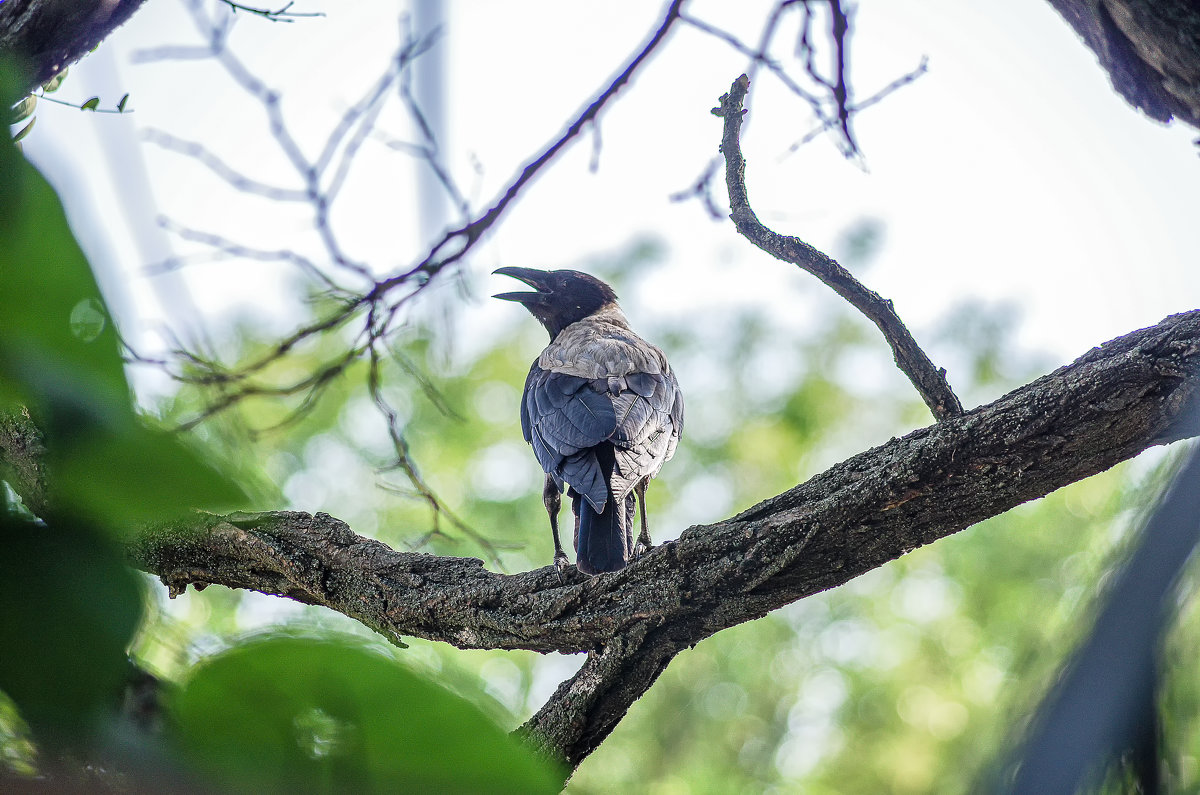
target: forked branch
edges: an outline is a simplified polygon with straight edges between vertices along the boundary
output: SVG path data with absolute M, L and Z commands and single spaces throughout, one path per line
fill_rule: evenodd
M 866 287 L 836 261 L 799 238 L 778 234 L 761 223 L 750 206 L 745 180 L 745 162 L 741 148 L 740 135 L 744 111 L 743 106 L 749 86 L 749 77 L 743 75 L 734 81 L 729 92 L 721 97 L 721 104 L 711 112 L 725 120 L 720 148 L 726 159 L 726 177 L 732 219 L 739 232 L 762 250 L 781 260 L 794 264 L 814 275 L 875 323 L 891 346 L 897 366 L 909 378 L 937 420 L 943 420 L 962 414 L 963 407 L 946 380 L 945 371 L 935 367 L 897 315 L 891 302 Z

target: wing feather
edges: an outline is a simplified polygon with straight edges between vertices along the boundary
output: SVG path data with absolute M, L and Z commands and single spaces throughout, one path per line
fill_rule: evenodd
M 611 496 L 623 500 L 640 480 L 655 476 L 675 450 L 683 426 L 683 400 L 676 378 L 659 351 L 636 337 L 619 341 L 622 346 L 641 344 L 629 362 L 654 362 L 641 372 L 602 372 L 595 362 L 565 363 L 566 349 L 555 355 L 564 357 L 561 369 L 559 360 L 548 361 L 546 352 L 530 369 L 521 406 L 522 431 L 543 470 L 573 487 L 600 513 Z M 605 443 L 612 444 L 616 460 L 607 484 L 594 448 Z

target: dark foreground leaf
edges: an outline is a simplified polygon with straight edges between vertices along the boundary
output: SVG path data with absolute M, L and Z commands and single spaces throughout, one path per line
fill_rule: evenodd
M 273 636 L 237 647 L 200 664 L 173 705 L 182 753 L 219 786 L 243 792 L 332 792 L 557 793 L 562 780 L 473 705 L 375 651 L 346 643 Z
M 0 514 L 0 673 L 0 688 L 13 700 L 37 737 L 54 746 L 87 742 L 116 711 L 127 672 L 126 650 L 142 615 L 140 582 L 104 537 L 80 527 L 49 527 Z

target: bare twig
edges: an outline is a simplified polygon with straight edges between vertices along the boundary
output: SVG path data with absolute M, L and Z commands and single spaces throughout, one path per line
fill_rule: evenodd
M 449 510 L 422 477 L 411 455 L 407 440 L 403 434 L 398 414 L 383 394 L 380 356 L 376 339 L 369 348 L 368 391 L 373 401 L 385 419 L 396 457 L 386 469 L 402 471 L 415 490 L 415 496 L 428 504 L 433 521 L 433 528 L 426 534 L 426 538 L 440 534 L 439 518 L 444 516 L 457 528 L 478 544 L 492 563 L 503 570 L 498 550 L 485 535 L 479 533 Z
M 814 58 L 815 47 L 811 35 L 813 12 L 808 3 L 791 0 L 778 0 L 765 21 L 756 47 L 751 47 L 727 31 L 690 15 L 683 15 L 682 20 L 696 29 L 718 39 L 750 59 L 745 73 L 752 82 L 761 67 L 777 79 L 792 93 L 808 104 L 817 121 L 817 133 L 835 129 L 839 130 L 838 147 L 846 157 L 858 156 L 859 149 L 851 128 L 851 119 L 856 110 L 850 98 L 848 51 L 851 29 L 851 19 L 838 0 L 830 0 L 831 29 L 830 34 L 834 50 L 834 78 L 826 78 L 816 66 Z M 806 77 L 820 90 L 815 92 L 802 86 L 769 51 L 786 10 L 794 6 L 801 10 L 800 31 L 796 49 Z
M 324 364 L 321 368 L 295 380 L 282 384 L 270 385 L 248 381 L 240 377 L 236 371 L 231 373 L 217 368 L 211 363 L 194 356 L 194 363 L 207 368 L 202 374 L 194 376 L 185 374 L 177 376 L 181 381 L 194 383 L 227 386 L 241 381 L 238 387 L 224 393 L 195 416 L 179 425 L 181 430 L 189 430 L 209 418 L 251 397 L 286 397 L 301 394 L 302 405 L 311 406 L 315 395 L 310 394 L 322 389 L 339 376 L 363 354 L 363 346 L 353 346 L 331 361 Z
M 721 97 L 721 105 L 712 112 L 724 119 L 721 150 L 726 160 L 726 180 L 730 199 L 731 217 L 740 233 L 758 247 L 775 257 L 798 266 L 811 273 L 848 301 L 879 327 L 892 349 L 896 363 L 913 384 L 935 417 L 942 420 L 961 414 L 963 409 L 946 380 L 944 371 L 936 368 L 916 343 L 894 310 L 892 303 L 864 286 L 833 259 L 796 237 L 780 235 L 764 226 L 750 207 L 745 181 L 745 162 L 741 151 L 740 136 L 744 100 L 749 87 L 749 77 L 743 75 L 734 81 L 729 92 Z
M 836 130 L 835 143 L 844 156 L 854 159 L 861 154 L 851 126 L 854 116 L 914 80 L 927 70 L 925 58 L 912 72 L 901 76 L 865 100 L 854 102 L 850 86 L 848 52 L 851 33 L 851 16 L 838 1 L 830 3 L 830 35 L 834 52 L 834 78 L 826 78 L 816 64 L 814 54 L 816 47 L 812 37 L 813 10 L 809 3 L 798 0 L 778 0 L 764 23 L 756 46 L 750 46 L 727 31 L 690 14 L 681 14 L 680 21 L 723 42 L 749 59 L 746 72 L 751 83 L 760 69 L 764 69 L 809 106 L 817 122 L 813 128 L 794 142 L 787 151 L 791 153 L 825 133 Z M 794 6 L 800 10 L 800 30 L 794 52 L 803 67 L 804 76 L 820 90 L 809 90 L 790 74 L 782 62 L 769 52 L 785 11 Z M 670 201 L 682 201 L 693 198 L 699 199 L 710 216 L 718 220 L 724 216 L 716 207 L 711 195 L 711 182 L 721 159 L 717 158 L 708 163 L 692 185 L 671 195 Z
M 160 130 L 149 128 L 142 133 L 143 140 L 165 149 L 185 156 L 198 162 L 219 178 L 238 191 L 260 196 L 272 201 L 285 202 L 306 202 L 309 198 L 305 190 L 297 188 L 288 188 L 270 184 L 251 178 L 228 164 L 201 143 L 182 139 Z
M 698 30 L 724 42 L 732 48 L 750 59 L 750 63 L 747 69 L 749 75 L 759 67 L 764 67 L 784 85 L 788 90 L 807 103 L 816 117 L 824 123 L 830 120 L 821 97 L 803 87 L 790 75 L 779 61 L 769 56 L 765 48 L 770 45 L 783 6 L 781 4 L 768 20 L 760 36 L 760 42 L 757 48 L 749 46 L 728 32 L 691 15 L 683 15 L 680 19 Z
M 687 188 L 672 194 L 668 197 L 670 201 L 677 202 L 685 201 L 692 198 L 698 198 L 710 217 L 716 220 L 722 220 L 726 215 L 717 205 L 712 193 L 712 181 L 716 174 L 720 164 L 720 157 L 711 159 L 694 184 Z
M 923 56 L 918 65 L 911 71 L 897 78 L 864 100 L 854 103 L 848 107 L 850 114 L 855 114 L 876 104 L 899 89 L 913 82 L 928 71 L 928 59 Z M 823 133 L 832 128 L 833 124 L 832 120 L 828 120 L 815 127 L 788 147 L 788 153 L 793 153 Z
M 202 256 L 174 257 L 145 267 L 142 272 L 151 276 L 177 270 L 194 261 L 214 261 L 226 259 L 239 259 L 263 262 L 281 262 L 293 264 L 302 272 L 322 284 L 331 296 L 345 299 L 356 295 L 346 287 L 336 282 L 312 260 L 291 249 L 260 249 L 233 242 L 223 236 L 184 226 L 161 216 L 158 224 L 182 239 L 203 245 L 212 249 Z
M 850 91 L 847 79 L 848 59 L 848 36 L 850 29 L 850 19 L 839 0 L 828 0 L 831 17 L 831 33 L 835 46 L 835 78 L 832 87 L 837 109 L 840 128 L 844 138 L 853 153 L 857 154 L 859 150 L 850 127 Z
M 293 12 L 289 10 L 295 3 L 290 1 L 276 11 L 247 6 L 228 0 L 220 0 L 236 12 L 240 11 L 265 18 L 271 21 L 291 23 L 300 18 L 321 17 L 326 15 L 322 12 Z

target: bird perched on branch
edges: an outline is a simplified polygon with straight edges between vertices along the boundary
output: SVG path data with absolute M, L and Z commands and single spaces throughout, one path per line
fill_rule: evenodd
M 651 546 L 644 506 L 646 484 L 673 455 L 682 431 L 684 407 L 680 387 L 662 351 L 635 335 L 618 305 L 614 291 L 601 280 L 574 270 L 545 271 L 505 266 L 494 273 L 514 277 L 536 291 L 495 294 L 495 298 L 522 303 L 548 331 L 551 341 L 532 366 L 526 381 L 521 407 L 522 431 L 546 474 L 542 495 L 550 520 L 555 549 L 554 563 L 561 573 L 568 562 L 559 540 L 557 518 L 565 482 L 575 518 L 575 544 L 578 570 L 588 574 L 618 570 Z M 640 504 L 641 530 L 635 547 L 632 535 L 635 495 Z

